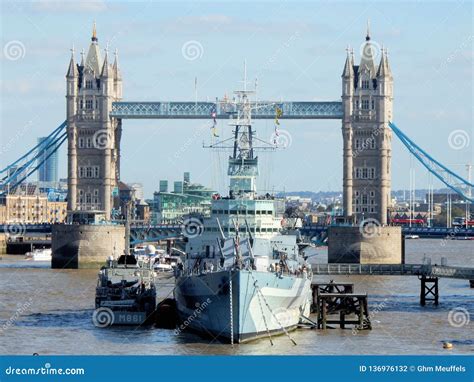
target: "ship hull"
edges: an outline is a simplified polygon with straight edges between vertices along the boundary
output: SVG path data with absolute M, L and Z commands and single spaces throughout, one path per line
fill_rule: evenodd
M 241 343 L 276 334 L 282 334 L 297 327 L 302 314 L 308 316 L 311 298 L 311 280 L 294 276 L 280 276 L 274 273 L 243 270 L 233 270 L 178 277 L 176 281 L 175 296 L 180 323 L 178 327 L 179 331 L 189 329 L 196 331 L 207 337 L 223 339 L 229 342 L 232 336 L 235 343 Z

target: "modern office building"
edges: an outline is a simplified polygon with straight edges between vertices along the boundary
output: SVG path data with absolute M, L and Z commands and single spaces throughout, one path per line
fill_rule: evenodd
M 38 169 L 38 181 L 43 182 L 58 182 L 58 153 L 56 150 L 54 153 L 54 147 L 49 147 L 45 141 L 48 137 L 39 137 L 36 143 L 44 145 L 42 151 L 41 149 L 41 154 L 38 160 L 38 165 L 41 165 Z

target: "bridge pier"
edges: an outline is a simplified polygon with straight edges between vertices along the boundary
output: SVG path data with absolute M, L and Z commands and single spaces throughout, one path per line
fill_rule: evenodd
M 427 301 L 432 301 L 436 307 L 439 303 L 439 296 L 438 277 L 429 277 L 424 275 L 419 279 L 421 280 L 420 299 L 420 305 L 425 306 Z

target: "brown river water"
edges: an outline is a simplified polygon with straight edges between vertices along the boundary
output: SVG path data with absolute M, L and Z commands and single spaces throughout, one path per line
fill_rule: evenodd
M 430 305 L 423 307 L 419 306 L 420 281 L 415 277 L 375 276 L 345 276 L 317 277 L 318 281 L 354 282 L 355 293 L 368 293 L 373 327 L 372 331 L 354 331 L 350 329 L 335 329 L 321 330 L 299 329 L 290 334 L 296 342 L 296 346 L 285 336 L 274 337 L 274 346 L 267 338 L 234 347 L 184 332 L 176 334 L 174 330 L 160 329 L 151 326 L 135 328 L 126 327 L 96 328 L 91 321 L 97 275 L 97 270 L 50 270 L 46 264 L 28 262 L 21 256 L 4 255 L 0 263 L 0 354 L 147 354 L 151 355 L 246 354 L 445 354 L 474 354 L 474 289 L 470 288 L 468 280 L 440 279 L 440 303 L 437 307 Z M 474 241 L 419 240 L 406 240 L 406 263 L 421 263 L 424 255 L 432 258 L 432 264 L 441 264 L 441 257 L 446 257 L 449 265 L 474 267 Z M 159 291 L 161 298 L 172 294 L 173 276 L 163 274 Z M 320 248 L 312 258 L 314 262 L 326 262 L 327 251 Z M 452 350 L 444 350 L 442 346 L 445 341 L 453 343 Z

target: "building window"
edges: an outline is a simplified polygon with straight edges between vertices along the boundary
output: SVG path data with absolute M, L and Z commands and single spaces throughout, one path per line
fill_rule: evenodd
M 375 108 L 375 103 L 374 99 L 372 99 L 371 104 L 371 109 L 374 110 Z
M 94 178 L 99 178 L 99 166 L 94 166 Z
M 375 168 L 370 168 L 370 179 L 375 179 Z
M 376 138 L 372 138 L 371 140 L 370 138 L 370 147 L 371 149 L 375 149 L 376 148 L 375 139 Z
M 87 110 L 91 110 L 93 108 L 93 104 L 92 100 L 86 100 L 86 108 Z
M 368 203 L 368 198 L 366 194 L 364 194 L 363 193 L 362 198 L 361 204 L 363 205 L 367 205 Z
M 79 148 L 83 148 L 84 146 L 84 138 L 80 137 L 82 138 L 79 138 L 78 143 Z
M 83 100 L 80 100 L 80 109 L 83 109 Z
M 98 196 L 99 194 L 99 190 L 98 189 L 94 189 L 94 196 Z
M 93 87 L 93 85 L 92 80 L 86 80 L 85 87 L 87 89 L 92 89 Z
M 362 179 L 367 179 L 368 175 L 368 169 L 366 168 L 362 168 Z
M 85 168 L 81 166 L 79 168 L 79 178 L 84 178 L 85 176 Z
M 357 197 L 360 195 L 359 191 L 356 191 L 355 194 L 356 198 Z
M 362 100 L 361 108 L 364 110 L 369 110 L 369 100 Z
M 92 144 L 91 138 L 87 138 L 86 141 L 86 146 L 87 148 L 91 148 L 92 146 L 91 142 Z
M 373 197 L 371 198 L 375 197 L 375 192 L 374 191 L 370 191 L 370 197 Z
M 369 80 L 362 80 L 362 89 L 369 89 Z
M 95 108 L 98 109 L 98 100 L 96 100 L 95 103 Z
M 361 148 L 360 139 L 357 138 L 355 141 L 355 147 L 357 150 Z
M 89 204 L 92 202 L 92 198 L 90 193 L 86 193 L 86 203 Z

